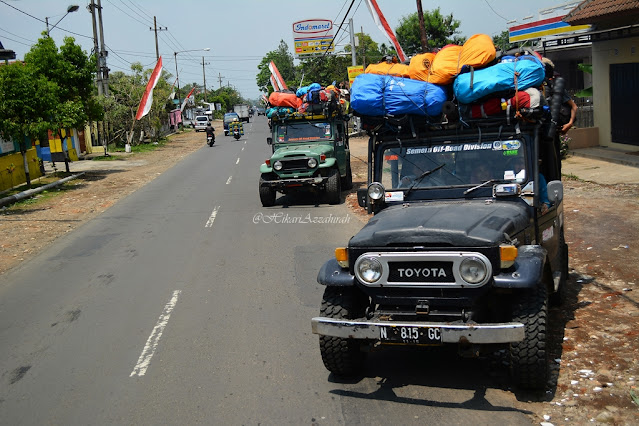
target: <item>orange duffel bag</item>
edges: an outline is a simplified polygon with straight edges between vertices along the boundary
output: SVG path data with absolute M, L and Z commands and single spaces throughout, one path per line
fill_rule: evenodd
M 435 57 L 435 53 L 423 53 L 416 55 L 412 58 L 408 67 L 409 77 L 412 79 L 424 81 L 428 81 L 428 77 L 431 65 Z
M 409 77 L 408 65 L 398 63 L 394 63 L 380 62 L 382 63 L 372 64 L 368 65 L 364 73 L 369 73 L 381 75 L 392 75 L 402 77 Z
M 302 104 L 302 100 L 297 97 L 295 93 L 281 92 L 276 91 L 270 94 L 269 98 L 269 102 L 271 106 L 285 107 L 291 107 L 297 109 Z
M 427 82 L 442 85 L 446 85 L 452 83 L 457 73 L 457 69 L 460 53 L 461 55 L 462 46 L 454 45 L 451 44 L 443 47 L 435 56 L 432 62 Z
M 469 38 L 464 44 L 459 59 L 459 66 L 457 70 L 457 74 L 461 71 L 461 67 L 466 66 L 471 66 L 474 68 L 482 68 L 488 65 L 495 60 L 496 54 L 496 50 L 491 37 L 485 34 L 476 34 Z

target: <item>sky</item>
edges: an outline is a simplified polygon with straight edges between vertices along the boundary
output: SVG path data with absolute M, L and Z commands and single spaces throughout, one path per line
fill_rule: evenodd
M 179 0 L 101 0 L 105 46 L 109 53 L 107 64 L 112 71 L 130 72 L 131 62 L 141 62 L 145 68 L 153 68 L 156 61 L 155 36 L 152 30 L 154 18 L 163 30 L 158 32 L 158 43 L 165 70 L 175 76 L 177 63 L 180 85 L 192 83 L 203 84 L 205 78 L 207 88 L 217 88 L 221 85 L 234 86 L 244 98 L 255 99 L 260 95 L 255 79 L 260 61 L 269 51 L 276 50 L 281 40 L 285 41 L 293 54 L 292 23 L 309 19 L 327 19 L 333 21 L 335 34 L 339 25 L 345 17 L 352 0 L 325 0 L 321 1 L 295 0 L 211 0 L 207 1 Z M 91 15 L 87 7 L 90 0 L 0 0 L 0 40 L 6 49 L 14 50 L 18 59 L 22 59 L 46 28 L 45 19 L 47 16 L 50 28 L 62 18 L 58 25 L 49 32 L 59 47 L 65 36 L 71 36 L 89 53 L 93 48 L 93 33 Z M 422 0 L 423 11 L 439 8 L 443 15 L 451 14 L 462 23 L 459 29 L 462 36 L 468 37 L 480 33 L 495 36 L 510 26 L 568 13 L 563 7 L 543 16 L 538 13 L 544 9 L 575 3 L 567 0 L 449 0 L 445 2 Z M 350 42 L 348 34 L 348 18 L 353 18 L 356 33 L 362 30 L 378 43 L 389 43 L 384 34 L 375 26 L 365 0 L 355 0 L 345 22 L 345 30 L 336 35 L 337 49 Z M 376 0 L 393 31 L 400 23 L 402 18 L 416 12 L 416 0 Z M 68 5 L 77 4 L 80 9 L 65 16 Z

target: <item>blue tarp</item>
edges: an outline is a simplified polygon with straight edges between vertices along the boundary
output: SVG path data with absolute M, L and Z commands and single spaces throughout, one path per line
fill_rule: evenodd
M 517 90 L 524 90 L 528 88 L 540 86 L 543 82 L 545 77 L 545 70 L 543 64 L 538 60 L 532 56 L 521 56 L 514 60 L 510 60 L 485 68 L 476 71 L 458 75 L 453 84 L 454 94 L 459 103 L 468 104 L 476 101 L 493 94 L 511 90 L 515 90 L 515 72 L 517 72 Z
M 365 73 L 358 75 L 352 86 L 350 102 L 352 109 L 361 115 L 369 116 L 402 115 L 406 114 L 426 116 L 437 116 L 441 114 L 443 104 L 447 99 L 446 90 L 441 86 L 427 82 L 394 76 Z

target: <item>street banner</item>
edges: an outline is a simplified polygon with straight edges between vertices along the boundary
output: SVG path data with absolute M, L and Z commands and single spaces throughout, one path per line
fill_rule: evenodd
M 151 108 L 153 100 L 153 91 L 159 80 L 161 76 L 162 68 L 162 57 L 160 56 L 152 73 L 146 87 L 145 91 L 138 108 L 136 116 L 136 120 L 139 120 L 143 117 L 148 114 Z
M 269 69 L 276 82 L 279 89 L 275 89 L 278 90 L 283 90 L 288 89 L 288 88 L 281 75 L 274 62 L 272 60 L 269 64 Z
M 387 22 L 381 10 L 378 5 L 376 0 L 366 0 L 367 5 L 375 23 L 378 27 L 388 38 L 395 48 L 397 52 L 400 62 L 405 62 L 407 59 L 398 41 L 397 40 L 393 31 Z
M 185 98 L 181 106 L 180 111 L 184 112 L 183 111 L 184 109 L 188 100 L 191 96 L 195 90 L 195 87 L 193 87 L 189 93 Z
M 363 65 L 357 65 L 355 66 L 351 66 L 347 67 L 349 80 L 349 84 L 352 85 L 356 77 L 361 74 L 365 72 L 364 71 Z
M 293 35 L 295 56 L 298 57 L 323 54 L 334 51 L 333 36 L 333 24 L 331 20 L 321 19 L 310 19 L 293 23 Z
M 270 77 L 271 86 L 272 84 L 274 91 L 280 91 L 280 89 L 274 76 L 272 74 Z

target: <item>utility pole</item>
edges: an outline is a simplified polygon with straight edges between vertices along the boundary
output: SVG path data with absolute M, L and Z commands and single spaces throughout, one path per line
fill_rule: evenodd
M 355 40 L 354 27 L 353 20 L 351 17 L 349 20 L 350 37 L 351 41 L 351 50 L 352 62 L 352 66 L 356 66 L 357 65 L 356 60 L 356 51 Z
M 417 4 L 417 8 L 419 21 L 420 31 L 420 36 L 422 48 L 422 53 L 426 53 L 428 51 L 427 40 L 427 36 L 424 21 L 424 17 L 421 0 L 416 0 Z
M 206 93 L 207 89 L 206 88 L 206 82 L 205 69 L 205 65 L 209 65 L 210 64 L 209 62 L 205 63 L 204 60 L 204 56 L 202 56 L 202 65 L 203 73 L 204 91 L 204 102 L 207 102 Z
M 218 78 L 220 89 L 222 86 L 222 79 L 226 76 L 221 76 L 221 73 L 218 73 Z
M 365 55 L 365 45 L 364 40 L 363 25 L 361 28 L 361 38 L 360 43 L 362 46 L 362 64 L 364 69 L 366 69 L 366 65 L 365 60 L 366 62 Z
M 163 27 L 165 28 L 159 27 L 160 28 L 157 27 L 156 16 L 154 16 L 154 26 L 153 28 L 149 27 L 149 30 L 153 30 L 155 33 L 155 39 L 156 57 L 156 61 L 159 60 L 159 56 L 158 39 L 157 32 L 160 31 L 167 31 L 169 27 Z
M 108 83 L 108 74 L 109 70 L 107 66 L 106 61 L 108 53 L 105 49 L 104 34 L 103 30 L 102 17 L 102 13 L 101 0 L 97 0 L 98 4 L 98 15 L 100 38 L 100 43 L 101 43 L 99 60 L 102 72 L 102 80 L 103 92 L 105 96 L 109 96 Z
M 94 46 L 94 50 L 96 57 L 97 67 L 96 82 L 98 91 L 98 95 L 103 95 L 100 60 L 99 56 L 100 54 L 98 44 L 97 26 L 96 21 L 95 10 L 96 6 L 95 4 L 95 0 L 91 0 L 91 2 L 88 7 L 92 16 L 93 34 Z

